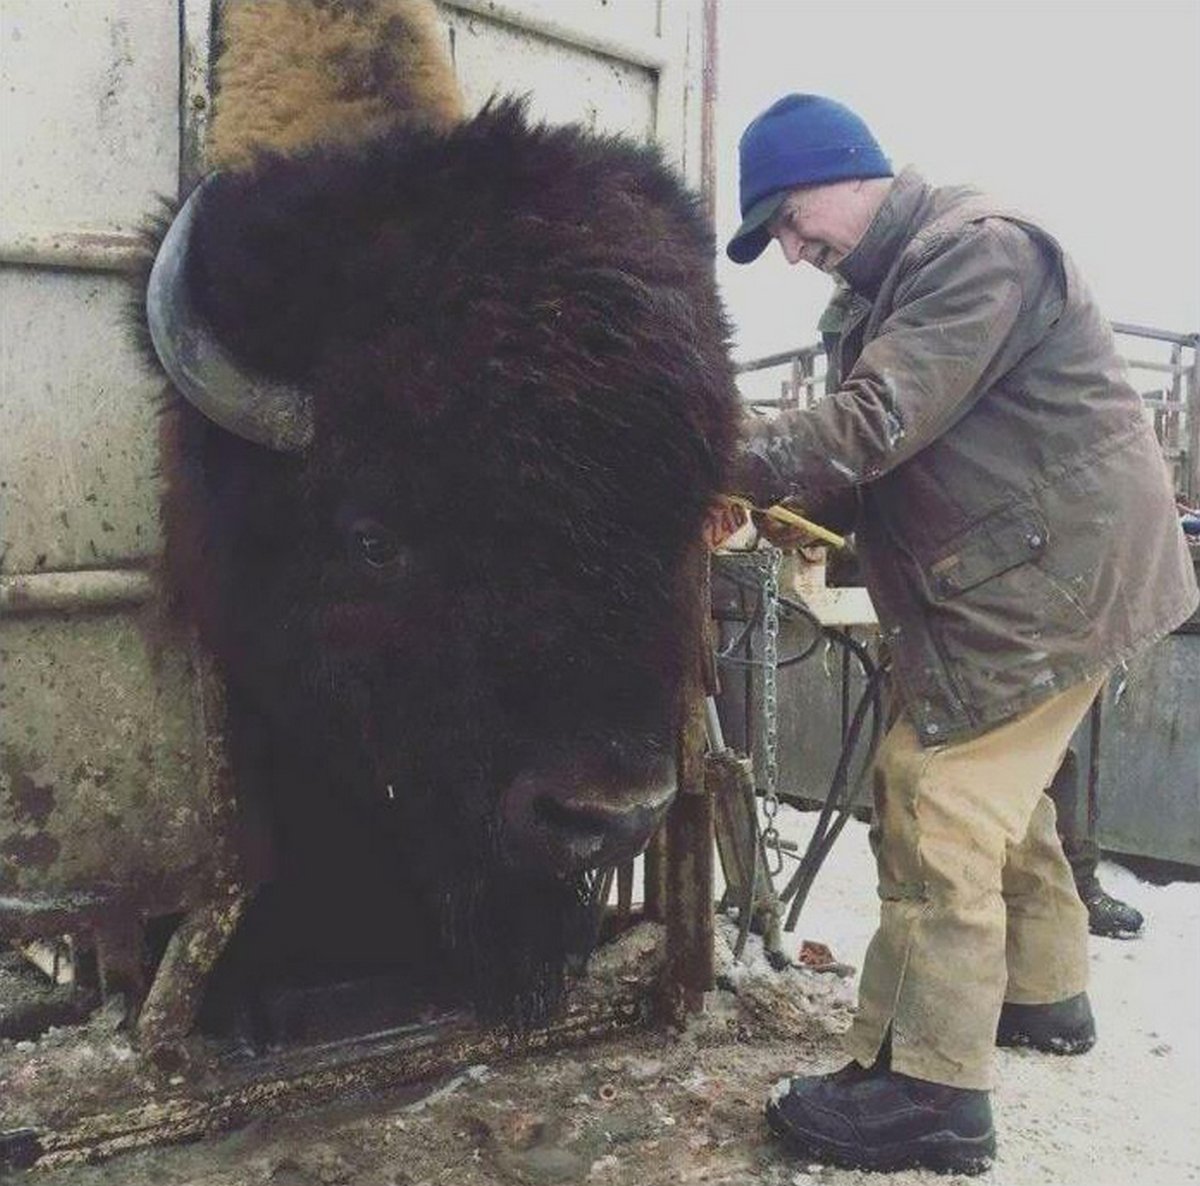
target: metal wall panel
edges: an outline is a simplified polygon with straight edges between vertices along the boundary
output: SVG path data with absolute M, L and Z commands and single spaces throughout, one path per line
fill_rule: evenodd
M 1178 632 L 1131 661 L 1128 672 L 1115 672 L 1106 689 L 1103 705 L 1098 779 L 1100 844 L 1106 849 L 1200 866 L 1200 632 Z M 1082 731 L 1080 754 L 1086 765 L 1087 730 Z
M 4 0 L 0 13 L 0 93 L 4 96 L 0 129 L 0 217 L 7 232 L 30 226 L 128 231 L 135 229 L 157 195 L 175 193 L 178 173 L 178 131 L 179 15 L 171 0 L 57 0 Z
M 156 410 L 162 385 L 137 359 L 123 320 L 130 289 L 122 278 L 111 275 L 15 268 L 0 270 L 0 495 L 0 574 L 120 566 L 145 560 L 159 550 Z
M 471 12 L 445 11 L 457 76 L 470 109 L 478 109 L 494 94 L 529 94 L 531 114 L 550 123 L 577 121 L 592 130 L 608 133 L 623 132 L 644 143 L 654 136 L 657 82 L 652 70 L 573 46 Z
M 114 272 L 128 262 L 141 221 L 179 187 L 181 7 L 170 0 L 0 0 L 2 115 L 0 119 L 0 695 L 0 929 L 32 934 L 68 922 L 96 925 L 121 901 L 130 905 L 122 925 L 207 902 L 215 879 L 222 834 L 198 706 L 201 690 L 188 647 L 162 633 L 154 621 L 152 560 L 161 548 L 157 433 L 161 379 L 142 366 L 125 323 L 130 284 Z
M 469 104 L 478 106 L 493 94 L 530 94 L 533 114 L 552 122 L 577 121 L 600 132 L 621 132 L 641 141 L 655 140 L 692 186 L 703 184 L 701 155 L 704 0 L 505 0 L 440 0 L 452 57 Z
M 0 713 L 5 721 L 0 760 L 0 895 L 84 892 L 107 886 L 121 895 L 165 898 L 167 908 L 176 904 L 164 888 L 192 882 L 191 870 L 211 860 L 211 807 L 204 796 L 177 790 L 199 785 L 197 732 L 192 710 L 193 673 L 184 648 L 157 645 L 135 616 L 124 612 L 6 619 L 0 632 Z

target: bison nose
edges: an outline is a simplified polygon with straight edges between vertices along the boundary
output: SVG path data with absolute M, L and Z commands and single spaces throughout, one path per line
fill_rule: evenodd
M 615 782 L 611 772 L 563 767 L 526 769 L 513 780 L 503 798 L 501 815 L 506 856 L 513 863 L 565 876 L 597 867 L 614 865 L 633 858 L 641 851 L 662 822 L 676 789 L 673 761 L 657 761 L 637 771 L 630 781 Z

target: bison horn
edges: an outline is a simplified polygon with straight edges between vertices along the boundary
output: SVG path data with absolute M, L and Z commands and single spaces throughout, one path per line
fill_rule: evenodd
M 292 386 L 270 380 L 239 365 L 196 312 L 189 295 L 185 277 L 187 254 L 196 211 L 211 177 L 194 190 L 171 223 L 155 257 L 147 288 L 147 322 L 152 344 L 164 370 L 180 394 L 209 419 L 237 436 L 280 452 L 301 452 L 311 443 L 314 429 L 311 396 Z

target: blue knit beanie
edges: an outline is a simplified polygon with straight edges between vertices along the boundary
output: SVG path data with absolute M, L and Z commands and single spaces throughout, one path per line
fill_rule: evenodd
M 791 94 L 781 98 L 748 125 L 739 143 L 741 225 L 727 246 L 728 257 L 736 263 L 748 263 L 758 257 L 771 240 L 766 225 L 789 191 L 795 187 L 849 179 L 893 176 L 893 169 L 864 122 L 853 112 L 834 100 L 812 94 Z

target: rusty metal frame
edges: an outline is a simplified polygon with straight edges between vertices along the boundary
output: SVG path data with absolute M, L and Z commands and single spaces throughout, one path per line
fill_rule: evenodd
M 43 1127 L 30 1126 L 0 1131 L 0 1171 L 36 1166 L 44 1170 L 93 1162 L 138 1149 L 199 1139 L 233 1129 L 255 1120 L 334 1102 L 350 1093 L 372 1094 L 416 1085 L 478 1063 L 491 1063 L 608 1036 L 645 1023 L 648 1016 L 645 996 L 627 995 L 604 1001 L 583 1001 L 547 1027 L 522 1035 L 484 1029 L 462 1014 L 449 1014 L 436 1021 L 330 1047 L 271 1056 L 222 1072 L 215 1085 L 168 1087 L 149 1101 L 143 1098 L 116 1101 L 109 1110 Z

